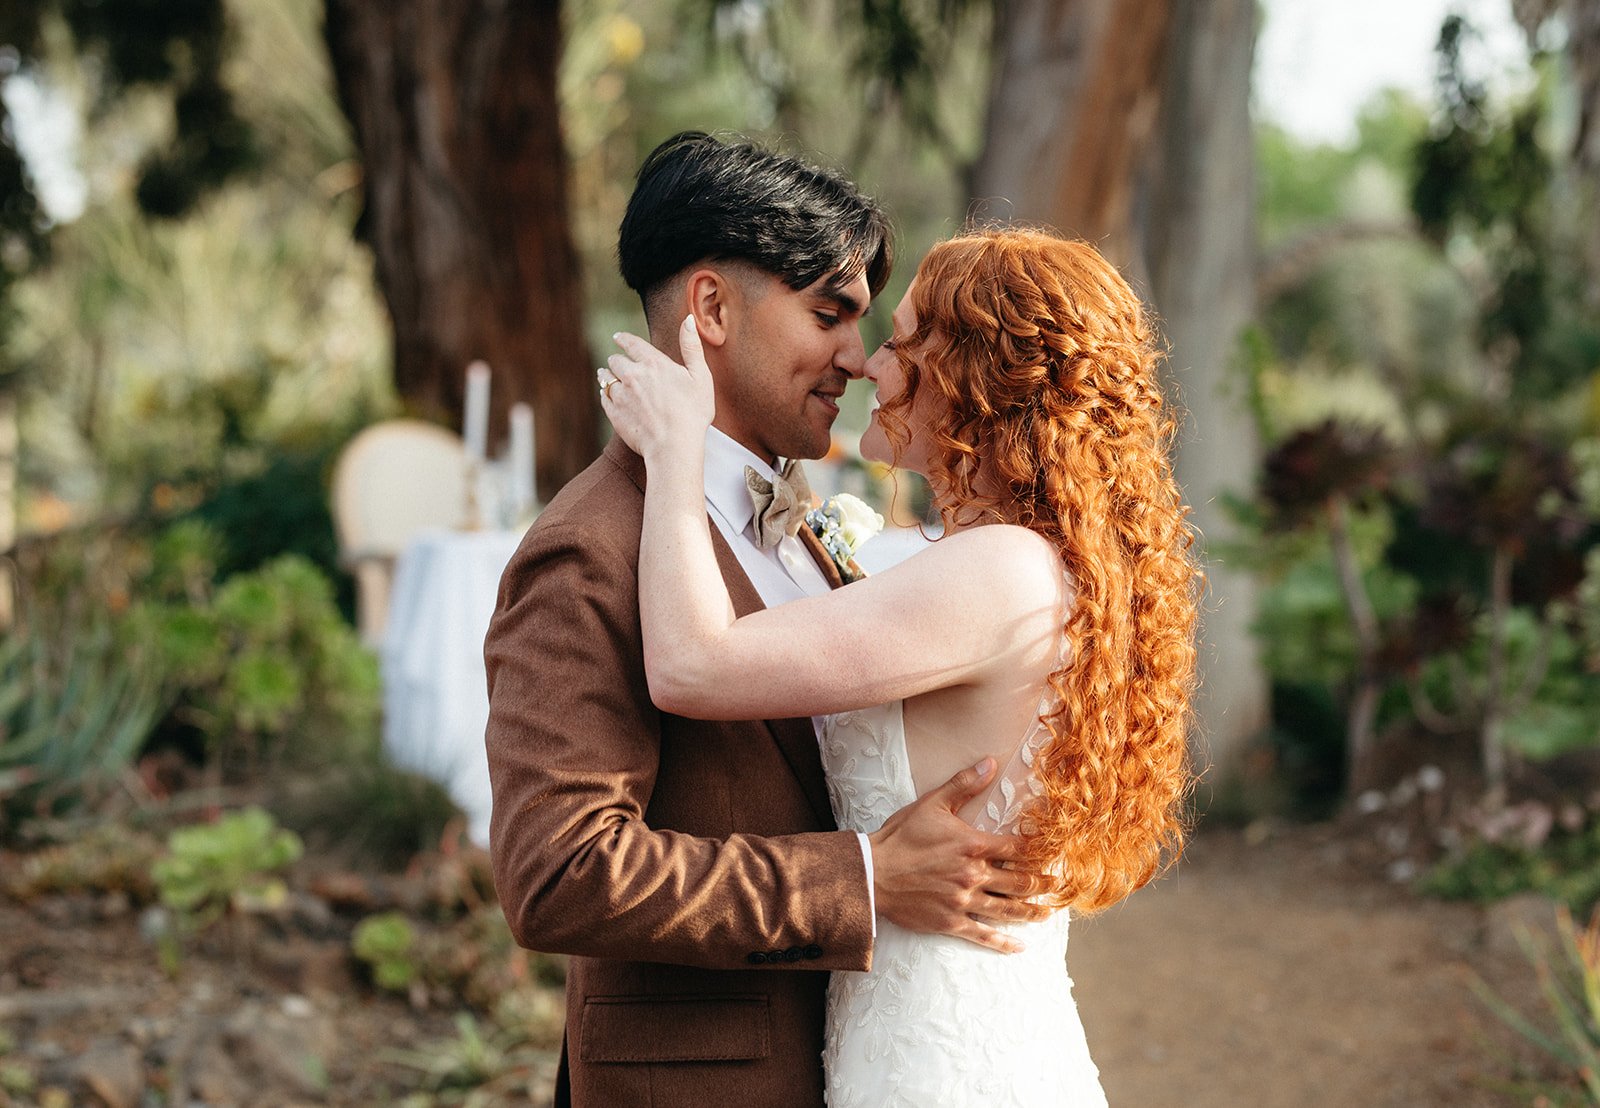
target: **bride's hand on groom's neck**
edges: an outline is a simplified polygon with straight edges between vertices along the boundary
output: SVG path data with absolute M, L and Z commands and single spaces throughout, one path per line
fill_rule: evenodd
M 914 932 L 950 934 L 1001 952 L 1012 953 L 1022 950 L 1019 940 L 995 927 L 999 923 L 1039 921 L 1051 914 L 1049 909 L 1022 899 L 1048 888 L 1047 877 L 1003 866 L 1022 857 L 1020 839 L 994 835 L 975 830 L 956 813 L 991 782 L 996 766 L 989 757 L 892 815 L 877 832 L 870 834 L 877 913 L 892 922 Z
M 654 468 L 664 461 L 697 455 L 715 413 L 713 382 L 693 315 L 682 322 L 678 336 L 684 362 L 679 363 L 642 338 L 622 331 L 613 336 L 622 352 L 610 356 L 600 371 L 602 407 L 619 436 Z

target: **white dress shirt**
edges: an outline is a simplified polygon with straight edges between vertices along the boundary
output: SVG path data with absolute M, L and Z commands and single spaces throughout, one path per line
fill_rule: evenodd
M 755 538 L 754 511 L 744 473 L 746 465 L 769 481 L 776 475 L 772 466 L 714 427 L 708 429 L 705 446 L 705 498 L 708 514 L 730 546 L 739 563 L 767 607 L 827 592 L 831 586 L 803 542 L 793 535 L 786 535 L 774 548 L 762 549 Z M 864 860 L 871 907 L 875 907 L 872 853 L 867 835 L 858 833 Z M 813 717 L 813 724 L 820 738 L 822 717 Z
M 730 545 L 741 566 L 767 607 L 828 592 L 829 584 L 802 541 L 788 534 L 773 548 L 762 549 L 755 539 L 754 510 L 744 472 L 747 466 L 769 481 L 775 477 L 774 469 L 744 447 L 713 427 L 708 430 L 706 441 L 705 496 L 708 512 Z

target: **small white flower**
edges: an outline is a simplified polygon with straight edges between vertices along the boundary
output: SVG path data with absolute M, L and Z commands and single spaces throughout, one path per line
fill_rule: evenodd
M 861 545 L 881 531 L 884 525 L 884 519 L 862 500 L 850 494 L 841 493 L 808 512 L 805 518 L 806 525 L 819 539 L 839 569 L 842 578 L 846 583 L 859 579 L 864 573 L 854 559 Z
M 848 493 L 841 493 L 830 499 L 830 504 L 838 509 L 840 529 L 852 552 L 858 552 L 863 544 L 883 530 L 885 522 L 883 517 L 860 498 Z

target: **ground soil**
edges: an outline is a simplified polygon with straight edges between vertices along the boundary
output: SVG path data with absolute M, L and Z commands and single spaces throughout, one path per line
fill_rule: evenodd
M 1524 1103 L 1506 1085 L 1534 1059 L 1490 1018 L 1467 984 L 1474 973 L 1529 1010 L 1537 1004 L 1534 979 L 1512 936 L 1518 923 L 1547 927 L 1554 909 L 1530 899 L 1488 909 L 1425 899 L 1386 879 L 1348 831 L 1299 827 L 1272 831 L 1207 829 L 1174 872 L 1114 910 L 1074 925 L 1070 962 L 1084 1023 L 1112 1105 L 1133 1107 L 1472 1106 Z M 216 944 L 187 953 L 175 974 L 165 974 L 133 911 L 106 900 L 48 898 L 23 905 L 0 900 L 0 1083 L 7 1066 L 21 1066 L 34 1077 L 34 1091 L 0 1103 L 123 1103 L 360 1104 L 395 1104 L 424 1080 L 400 1055 L 453 1034 L 452 1012 L 377 993 L 354 970 L 337 923 L 310 934 L 267 935 L 245 956 Z M 553 1055 L 545 1052 L 523 1074 L 536 1104 L 549 1084 Z M 320 1059 L 313 1073 L 295 1065 L 308 1050 Z
M 1475 976 L 1531 1013 L 1537 1006 L 1535 977 L 1515 938 L 1517 930 L 1549 931 L 1555 908 L 1531 897 L 1487 908 L 1424 898 L 1382 877 L 1366 842 L 1324 826 L 1272 833 L 1202 832 L 1177 870 L 1115 909 L 1074 925 L 1069 962 L 1084 1023 L 1111 1105 L 1199 1108 L 1342 1106 L 1471 1106 L 1528 1103 L 1508 1087 L 1512 1077 L 1541 1077 L 1537 1059 L 1497 1022 L 1469 985 Z

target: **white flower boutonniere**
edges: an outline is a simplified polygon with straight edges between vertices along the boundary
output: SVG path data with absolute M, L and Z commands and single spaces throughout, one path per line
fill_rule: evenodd
M 883 530 L 884 518 L 858 497 L 847 493 L 842 493 L 830 498 L 806 514 L 805 523 L 821 542 L 838 568 L 843 581 L 848 584 L 867 575 L 854 558 L 863 544 Z

